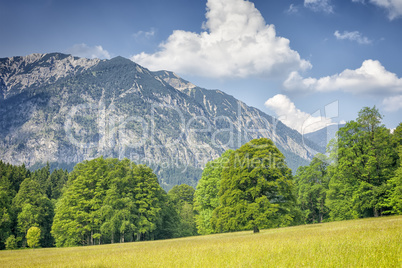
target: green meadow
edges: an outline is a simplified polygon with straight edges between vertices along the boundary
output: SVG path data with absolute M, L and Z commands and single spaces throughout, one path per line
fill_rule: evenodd
M 81 247 L 10 250 L 0 252 L 0 267 L 7 267 L 402 267 L 402 216 L 392 216 L 388 217 L 375 218 L 307 225 L 283 228 L 263 230 L 255 235 L 250 231 L 201 236 L 167 240 L 114 244 Z

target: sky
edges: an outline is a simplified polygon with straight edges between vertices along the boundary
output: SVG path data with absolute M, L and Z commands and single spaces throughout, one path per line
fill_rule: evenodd
M 0 58 L 38 53 L 62 52 L 82 57 L 108 59 L 118 56 L 126 57 L 151 70 L 169 70 L 198 86 L 210 89 L 219 89 L 277 118 L 302 133 L 307 133 L 328 125 L 356 119 L 361 108 L 376 106 L 384 117 L 383 123 L 392 130 L 402 121 L 402 0 L 206 0 L 190 1 L 186 0 L 76 1 L 39 0 L 35 1 L 18 0 L 12 1 L 0 0 Z

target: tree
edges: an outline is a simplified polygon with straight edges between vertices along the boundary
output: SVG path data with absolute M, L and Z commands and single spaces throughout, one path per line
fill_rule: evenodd
M 6 239 L 10 236 L 12 229 L 13 224 L 11 207 L 12 201 L 12 197 L 13 191 L 11 191 L 10 186 L 11 185 L 7 180 L 0 183 L 0 248 L 4 248 L 3 244 L 5 243 Z
M 189 204 L 193 204 L 194 192 L 195 192 L 194 188 L 186 184 L 183 184 L 179 185 L 175 185 L 168 193 L 169 196 L 173 202 L 177 203 L 181 203 L 186 202 Z
M 9 250 L 17 249 L 17 240 L 14 235 L 10 235 L 5 242 L 5 247 L 8 251 Z
M 9 164 L 5 164 L 0 159 L 0 249 L 4 249 L 6 239 L 12 234 L 17 235 L 15 228 L 16 224 L 16 213 L 15 208 L 13 205 L 13 199 L 19 190 L 20 185 L 25 178 L 30 176 L 30 172 L 23 166 L 14 166 Z
M 220 204 L 213 212 L 213 216 L 211 220 L 212 227 L 218 232 L 226 231 L 249 230 L 251 229 L 258 233 L 260 228 L 267 228 L 279 226 L 286 226 L 292 223 L 294 217 L 293 213 L 295 202 L 295 198 L 293 194 L 293 184 L 291 171 L 286 165 L 284 156 L 275 146 L 272 141 L 265 138 L 253 140 L 242 146 L 231 154 L 228 162 L 223 169 L 219 193 L 220 199 Z
M 128 159 L 124 159 L 116 164 L 114 170 L 110 171 L 109 174 L 110 188 L 107 190 L 105 200 L 102 207 L 103 223 L 101 227 L 101 234 L 108 237 L 111 239 L 111 243 L 115 242 L 115 236 L 117 233 L 120 242 L 125 242 L 125 238 L 126 236 L 130 237 L 130 240 L 133 240 L 133 236 L 136 229 L 137 211 L 135 204 L 134 191 L 136 183 L 132 168 L 132 164 Z
M 314 223 L 321 222 L 327 218 L 328 209 L 325 205 L 326 195 L 328 189 L 329 179 L 327 168 L 328 166 L 328 160 L 325 155 L 317 154 L 313 159 L 308 166 L 298 168 L 295 178 L 297 197 L 297 202 L 304 216 L 304 221 L 307 223 Z
M 176 233 L 177 237 L 193 236 L 197 234 L 197 232 L 194 215 L 193 204 L 194 192 L 195 192 L 194 188 L 190 186 L 185 184 L 175 185 L 168 193 L 169 198 L 172 202 L 174 206 L 179 217 L 179 222 L 178 227 Z
M 160 213 L 160 220 L 156 222 L 157 226 L 156 229 L 153 233 L 156 239 L 166 239 L 180 237 L 180 218 L 178 214 L 175 206 L 166 193 L 162 191 L 161 201 L 162 205 Z
M 50 191 L 49 176 L 50 178 L 50 166 L 48 162 L 47 165 L 44 167 L 35 171 L 32 173 L 31 178 L 35 179 L 40 185 L 43 190 L 44 188 L 44 193 L 47 194 L 48 197 L 51 196 Z
M 161 211 L 163 196 L 163 191 L 159 184 L 156 176 L 150 168 L 142 165 L 137 165 L 126 159 L 121 161 L 117 159 L 105 159 L 101 157 L 96 159 L 77 164 L 71 172 L 65 189 L 56 206 L 56 212 L 52 228 L 52 233 L 56 241 L 56 246 L 92 245 L 96 243 L 102 243 L 133 241 L 136 234 L 138 240 L 153 239 L 154 232 L 161 220 Z
M 40 246 L 40 242 L 41 232 L 40 228 L 36 227 L 30 227 L 28 231 L 26 236 L 27 238 L 27 243 L 29 247 L 34 248 Z
M 229 160 L 230 155 L 234 150 L 228 150 L 223 153 L 221 157 L 207 163 L 203 171 L 201 178 L 198 183 L 197 188 L 194 194 L 194 210 L 197 212 L 195 216 L 198 233 L 203 235 L 215 232 L 211 225 L 211 221 L 212 215 L 213 210 L 219 206 L 219 194 L 218 196 L 222 175 L 222 171 L 224 166 Z
M 13 201 L 13 206 L 17 216 L 17 225 L 19 233 L 19 237 L 23 238 L 23 243 L 25 243 L 25 237 L 29 228 L 32 226 L 38 226 L 43 230 L 41 240 L 41 244 L 44 246 L 52 246 L 53 242 L 53 239 L 50 235 L 50 229 L 52 224 L 53 214 L 53 205 L 45 193 L 45 190 L 38 181 L 32 178 L 27 178 L 22 182 L 19 190 Z
M 402 123 L 400 123 L 393 132 L 393 138 L 394 144 L 397 148 L 398 147 L 402 145 Z
M 62 191 L 67 182 L 68 178 L 68 174 L 67 170 L 57 169 L 52 172 L 48 178 L 47 184 L 48 186 L 48 195 L 49 199 L 57 200 L 61 197 Z
M 160 215 L 161 211 L 163 190 L 159 185 L 158 180 L 156 176 L 150 168 L 143 165 L 136 165 L 133 169 L 133 175 L 136 180 L 136 184 L 134 188 L 135 206 L 136 204 L 138 222 L 137 220 L 137 241 L 141 240 L 145 238 L 146 234 L 150 234 L 152 236 L 149 238 L 153 239 L 152 234 L 156 229 L 157 223 L 160 219 Z
M 388 207 L 391 208 L 386 212 L 389 213 L 402 215 L 402 162 L 400 162 L 400 166 L 399 167 L 396 171 L 394 177 L 389 180 L 388 182 L 389 186 L 389 191 L 388 189 L 389 196 L 387 202 Z M 401 160 L 402 158 L 402 145 L 400 145 L 399 148 L 399 156 Z
M 330 218 L 333 220 L 339 220 L 373 216 L 379 216 L 386 209 L 387 189 L 387 182 L 392 176 L 395 169 L 397 156 L 392 144 L 392 137 L 388 129 L 381 124 L 382 117 L 375 107 L 371 108 L 365 107 L 359 113 L 357 120 L 348 122 L 345 126 L 338 131 L 338 140 L 332 143 L 332 157 L 333 165 L 331 168 L 332 172 L 327 195 L 328 196 L 326 204 L 331 209 Z
M 106 194 L 107 189 L 109 188 L 108 175 L 108 170 L 113 169 L 118 160 L 116 159 L 104 159 L 101 157 L 90 161 L 85 161 L 76 165 L 73 171 L 69 174 L 69 178 L 67 184 L 67 189 L 63 192 L 62 196 L 56 205 L 54 221 L 52 227 L 52 234 L 56 241 L 56 246 L 94 245 L 94 239 L 93 235 L 100 232 L 102 215 L 101 210 Z

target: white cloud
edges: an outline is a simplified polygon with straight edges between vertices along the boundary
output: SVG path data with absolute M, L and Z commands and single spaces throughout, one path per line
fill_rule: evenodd
M 365 60 L 360 68 L 353 70 L 347 69 L 340 73 L 330 76 L 323 77 L 318 79 L 309 77 L 310 78 L 302 78 L 298 72 L 292 72 L 284 83 L 284 87 L 289 90 L 307 91 L 314 92 L 326 92 L 342 90 L 341 91 L 356 93 L 402 94 L 402 78 L 398 78 L 396 74 L 388 71 L 383 67 L 379 61 L 371 60 Z
M 102 48 L 102 46 L 97 46 L 91 47 L 86 44 L 82 43 L 83 44 L 76 44 L 72 47 L 68 49 L 67 50 L 66 52 L 75 56 L 92 59 L 94 58 L 105 59 L 110 59 L 111 57 L 108 51 Z
M 152 70 L 168 69 L 182 74 L 186 73 L 215 78 L 261 76 L 267 77 L 278 75 L 285 75 L 292 71 L 309 69 L 311 65 L 308 61 L 301 59 L 299 54 L 290 48 L 288 39 L 277 36 L 274 25 L 267 25 L 264 19 L 252 2 L 241 0 L 208 0 L 207 5 L 206 22 L 202 25 L 205 31 L 198 33 L 176 30 L 165 42 L 161 43 L 157 52 L 153 54 L 142 53 L 132 56 L 132 60 Z
M 370 3 L 384 9 L 388 12 L 388 18 L 391 20 L 398 19 L 396 18 L 402 17 L 402 0 L 369 0 Z M 352 2 L 355 2 L 364 4 L 367 2 L 364 0 L 352 0 Z
M 402 16 L 402 0 L 370 0 L 370 3 L 374 4 L 387 10 L 388 14 L 388 18 L 391 20 L 393 20 L 397 18 Z
M 395 112 L 402 109 L 402 95 L 398 95 L 400 96 L 396 96 L 385 98 L 382 103 L 383 106 L 385 111 L 390 112 Z
M 293 4 L 292 3 L 286 11 L 287 12 L 285 13 L 292 14 L 298 13 L 299 9 L 298 7 Z
M 142 31 L 142 30 L 137 32 L 133 34 L 133 37 L 137 38 L 142 37 L 144 37 L 148 39 L 152 37 L 154 37 L 156 32 L 154 28 L 152 28 L 148 31 Z
M 333 13 L 333 7 L 330 2 L 330 0 L 304 0 L 304 6 L 316 12 L 322 12 L 329 13 Z
M 340 31 L 335 31 L 334 36 L 339 40 L 344 40 L 346 39 L 351 41 L 355 41 L 360 44 L 369 44 L 373 42 L 366 37 L 361 34 L 360 32 L 356 31 L 351 32 L 345 31 L 342 33 L 338 32 Z
M 299 133 L 304 134 L 316 131 L 334 123 L 329 119 L 321 116 L 319 111 L 311 115 L 298 109 L 292 101 L 286 96 L 281 94 L 278 94 L 273 97 L 269 99 L 265 102 L 265 106 L 275 112 L 279 120 L 289 127 L 298 131 Z

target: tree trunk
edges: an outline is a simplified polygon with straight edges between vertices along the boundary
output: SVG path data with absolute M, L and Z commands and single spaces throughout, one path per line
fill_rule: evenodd
M 259 230 L 258 226 L 254 226 L 254 228 L 253 232 L 255 233 L 259 233 Z
M 379 215 L 378 211 L 375 207 L 373 210 L 374 210 L 374 217 L 378 217 Z

